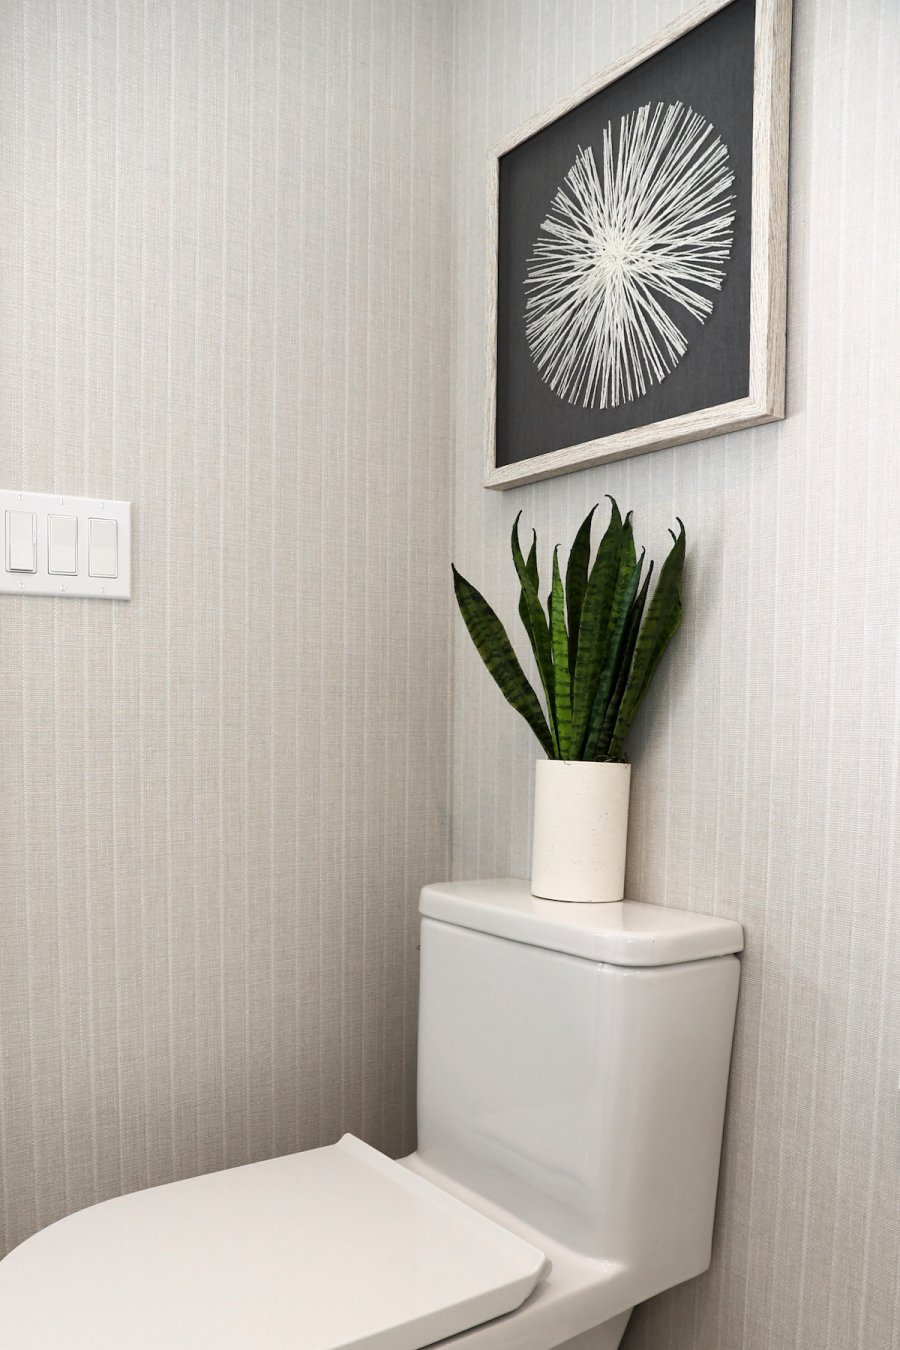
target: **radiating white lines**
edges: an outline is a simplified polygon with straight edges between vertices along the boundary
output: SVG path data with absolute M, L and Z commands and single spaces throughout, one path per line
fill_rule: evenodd
M 734 178 L 725 144 L 704 117 L 678 102 L 643 106 L 623 116 L 615 132 L 611 122 L 604 129 L 599 167 L 592 147 L 579 148 L 575 162 L 554 197 L 526 268 L 525 330 L 532 355 L 541 376 L 562 399 L 586 407 L 614 407 L 637 398 L 668 375 L 687 350 L 687 339 L 668 311 L 675 304 L 701 323 L 713 310 L 712 292 L 721 289 L 732 244 Z

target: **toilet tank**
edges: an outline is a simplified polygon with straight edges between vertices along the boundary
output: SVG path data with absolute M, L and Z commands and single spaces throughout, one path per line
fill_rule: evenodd
M 742 929 L 732 921 L 642 903 L 566 904 L 533 898 L 522 880 L 430 885 L 421 892 L 421 975 L 418 1069 L 418 1154 L 426 1164 L 579 1252 L 636 1266 L 661 1288 L 700 1273 L 709 1263 L 726 1094 L 738 985 Z

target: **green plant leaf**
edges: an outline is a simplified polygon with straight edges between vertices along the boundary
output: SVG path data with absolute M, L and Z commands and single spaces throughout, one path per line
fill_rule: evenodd
M 603 665 L 611 612 L 619 569 L 624 527 L 617 503 L 610 497 L 611 517 L 598 549 L 585 591 L 580 617 L 578 649 L 574 677 L 571 746 L 576 758 L 580 756 Z
M 538 572 L 536 554 L 536 532 L 533 531 L 533 538 L 527 561 L 523 557 L 518 536 L 518 526 L 522 511 L 516 517 L 512 527 L 511 546 L 514 564 L 518 575 L 524 570 L 527 575 L 532 578 L 536 590 L 538 585 Z M 518 608 L 519 616 L 533 649 L 534 643 L 528 605 L 524 592 L 520 589 Z
M 534 642 L 529 611 L 529 606 L 523 590 L 520 589 L 518 608 L 519 616 L 534 652 Z M 527 560 L 523 561 L 526 573 L 533 581 L 536 590 L 538 586 L 539 579 L 536 555 L 536 532 L 533 531 L 533 537 Z M 517 528 L 518 516 L 514 526 L 513 556 L 515 561 L 518 545 Z
M 549 719 L 549 728 L 554 748 L 554 757 L 558 757 L 558 741 L 556 729 L 554 672 L 549 624 L 539 599 L 536 556 L 536 540 L 531 549 L 528 564 L 523 558 L 518 539 L 518 515 L 512 529 L 512 553 L 521 588 L 519 611 L 531 644 L 545 696 Z
M 608 641 L 584 747 L 584 760 L 594 760 L 599 747 L 609 702 L 618 680 L 623 662 L 625 640 L 629 618 L 640 582 L 644 558 L 643 550 L 639 561 L 636 556 L 630 521 L 626 520 L 622 553 L 611 613 Z
M 537 591 L 539 584 L 539 578 L 536 554 L 536 531 L 532 532 L 532 541 L 527 560 L 523 557 L 518 536 L 518 527 L 522 512 L 520 511 L 515 518 L 512 529 L 511 541 L 512 555 L 518 576 L 524 570 L 531 580 Z
M 637 712 L 668 645 L 680 626 L 682 615 L 682 605 L 680 597 L 667 613 L 659 631 L 660 639 L 652 660 L 636 693 L 632 695 L 632 680 L 630 679 L 620 706 L 613 735 L 609 747 L 609 759 L 620 761 L 625 759 L 624 747 L 626 739 L 635 719 Z M 640 635 L 636 646 L 640 647 Z
M 568 622 L 570 671 L 574 678 L 576 665 L 578 640 L 582 608 L 587 585 L 590 554 L 592 518 L 597 508 L 596 504 L 582 523 L 578 530 L 570 552 L 566 571 L 565 588 Z
M 506 699 L 524 718 L 549 757 L 554 757 L 554 741 L 537 697 L 516 656 L 503 624 L 481 594 L 453 566 L 454 588 L 460 611 L 475 646 L 485 665 Z
M 559 756 L 563 759 L 571 758 L 572 706 L 571 701 L 571 678 L 569 666 L 569 642 L 565 621 L 565 598 L 559 566 L 557 545 L 553 554 L 552 588 L 550 603 L 550 627 L 554 664 L 556 725 Z
M 609 746 L 615 727 L 621 702 L 627 684 L 650 583 L 655 564 L 651 561 L 642 585 L 632 605 L 627 619 L 615 683 L 607 703 L 600 738 L 595 750 L 595 759 L 601 761 L 609 759 Z
M 684 526 L 679 519 L 680 531 L 663 565 L 658 582 L 639 632 L 627 684 L 622 699 L 608 752 L 611 759 L 620 759 L 624 753 L 624 742 L 632 726 L 639 707 L 666 648 L 680 625 L 682 613 L 681 587 L 686 545 Z

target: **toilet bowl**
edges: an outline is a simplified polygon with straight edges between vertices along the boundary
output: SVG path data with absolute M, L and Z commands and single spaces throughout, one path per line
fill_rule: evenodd
M 739 924 L 637 902 L 579 907 L 535 899 L 521 880 L 431 885 L 422 894 L 418 1149 L 395 1162 L 350 1136 L 331 1146 L 157 1187 L 93 1206 L 38 1233 L 0 1262 L 0 1343 L 22 1350 L 182 1350 L 549 1350 L 616 1350 L 634 1305 L 706 1269 L 709 1257 L 742 940 Z

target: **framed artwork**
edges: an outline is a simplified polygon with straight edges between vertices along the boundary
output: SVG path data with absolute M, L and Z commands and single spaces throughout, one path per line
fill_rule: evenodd
M 489 153 L 488 240 L 486 486 L 499 489 L 784 417 L 788 121 L 791 0 L 705 0 L 565 100 L 512 133 Z

